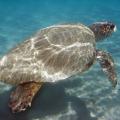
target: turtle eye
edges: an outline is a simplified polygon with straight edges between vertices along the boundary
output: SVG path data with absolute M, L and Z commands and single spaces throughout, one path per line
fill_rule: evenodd
M 112 23 L 107 23 L 107 28 L 111 31 L 113 31 L 115 27 L 116 26 Z
M 115 27 L 115 25 L 113 23 L 111 26 L 110 24 L 110 28 L 112 31 Z

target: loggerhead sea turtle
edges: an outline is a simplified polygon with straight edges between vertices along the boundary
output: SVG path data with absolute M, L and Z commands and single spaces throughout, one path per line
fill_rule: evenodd
M 52 26 L 42 29 L 37 33 L 29 39 L 28 39 L 13 49 L 7 54 L 1 58 L 0 63 L 0 80 L 6 83 L 16 85 L 16 89 L 11 93 L 9 106 L 12 110 L 12 112 L 17 112 L 24 111 L 29 106 L 31 106 L 31 102 L 38 91 L 45 82 L 53 82 L 65 79 L 73 75 L 81 73 L 87 70 L 91 67 L 96 60 L 99 62 L 104 72 L 108 75 L 109 79 L 114 87 L 115 87 L 117 83 L 117 79 L 116 74 L 114 68 L 114 63 L 111 55 L 107 52 L 96 49 L 96 42 L 108 37 L 115 31 L 116 27 L 113 23 L 109 22 L 97 22 L 87 27 L 87 26 L 80 24 L 70 24 L 56 25 Z

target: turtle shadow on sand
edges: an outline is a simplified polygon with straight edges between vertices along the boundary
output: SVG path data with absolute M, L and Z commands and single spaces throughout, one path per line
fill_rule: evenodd
M 10 94 L 12 90 L 11 90 L 0 95 L 0 101 L 1 99 L 0 106 L 0 120 L 30 120 L 39 118 L 40 120 L 44 118 L 44 120 L 45 120 L 46 116 L 50 117 L 55 116 L 59 114 L 61 114 L 59 120 L 66 120 L 64 119 L 71 120 L 96 120 L 96 118 L 94 118 L 94 119 L 90 117 L 90 113 L 86 107 L 85 102 L 75 96 L 71 96 L 65 92 L 65 89 L 75 87 L 75 86 L 77 83 L 78 82 L 69 81 L 65 80 L 67 81 L 61 81 L 53 84 L 49 83 L 47 83 L 44 85 L 43 86 L 39 93 L 37 94 L 32 104 L 32 107 L 23 112 L 15 114 L 13 114 L 10 110 L 8 106 L 8 102 Z M 67 113 L 66 109 L 67 111 L 70 102 L 70 106 L 75 113 L 75 114 L 69 113 L 69 110 Z M 14 89 L 13 87 L 12 89 Z

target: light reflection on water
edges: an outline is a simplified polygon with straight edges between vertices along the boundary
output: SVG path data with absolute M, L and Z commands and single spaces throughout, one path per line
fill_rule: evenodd
M 101 70 L 98 64 L 92 67 L 88 72 L 81 76 L 76 76 L 67 80 L 58 82 L 54 84 L 47 83 L 43 86 L 42 90 L 38 94 L 36 98 L 33 102 L 33 106 L 28 110 L 22 113 L 16 114 L 12 114 L 8 107 L 8 103 L 9 97 L 11 90 L 8 90 L 10 87 L 0 83 L 0 120 L 61 120 L 119 120 L 120 112 L 120 94 L 119 96 L 120 83 L 118 78 L 118 86 L 114 89 L 112 88 L 107 78 Z M 120 21 L 119 23 L 120 17 L 120 6 L 119 8 L 120 1 L 118 0 L 115 1 L 111 0 L 107 1 L 101 0 L 102 1 L 92 0 L 91 1 L 85 0 L 75 0 L 77 1 L 69 0 L 56 0 L 52 2 L 48 0 L 39 1 L 29 0 L 23 1 L 25 0 L 18 1 L 12 0 L 0 0 L 0 57 L 7 52 L 7 51 L 18 43 L 22 41 L 29 36 L 39 29 L 47 26 L 60 23 L 73 22 L 81 22 L 85 24 L 90 24 L 96 21 L 107 20 L 112 21 L 116 24 L 118 29 L 116 33 L 114 33 L 112 37 L 96 45 L 100 49 L 107 50 L 111 53 L 115 60 L 118 76 L 120 79 L 120 51 L 119 53 L 120 47 Z
M 65 89 L 70 89 L 75 87 L 73 80 L 69 80 L 69 85 L 67 81 L 64 81 L 53 84 L 47 83 L 43 86 L 42 90 L 38 94 L 33 102 L 32 108 L 31 108 L 26 111 L 25 112 L 16 114 L 12 114 L 9 108 L 8 107 L 8 103 L 9 97 L 11 90 L 10 91 L 6 91 L 2 93 L 1 93 L 0 97 L 2 101 L 0 103 L 0 119 L 9 120 L 17 119 L 24 120 L 45 120 L 54 120 L 52 119 L 58 120 L 56 119 L 63 120 L 77 120 L 81 119 L 88 120 L 92 120 L 89 112 L 87 108 L 86 109 L 86 105 L 83 100 L 77 97 L 75 96 L 77 95 L 71 95 L 67 93 Z M 96 120 L 95 118 L 94 120 Z

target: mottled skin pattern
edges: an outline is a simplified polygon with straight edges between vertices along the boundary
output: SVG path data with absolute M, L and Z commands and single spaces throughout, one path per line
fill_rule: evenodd
M 41 87 L 44 82 L 54 82 L 59 80 L 63 80 L 73 75 L 81 73 L 89 69 L 94 62 L 98 60 L 103 70 L 108 76 L 109 80 L 111 81 L 113 86 L 115 87 L 117 83 L 117 79 L 116 74 L 114 68 L 114 62 L 110 54 L 104 51 L 96 50 L 96 42 L 107 37 L 111 35 L 116 26 L 111 23 L 105 22 L 99 22 L 101 23 L 96 23 L 87 27 L 81 24 L 73 24 L 59 25 L 48 27 L 39 31 L 36 35 L 25 41 L 12 50 L 0 60 L 0 80 L 4 82 L 12 84 L 17 85 L 16 89 L 12 93 L 10 97 L 10 101 L 9 105 L 13 112 L 20 112 L 26 110 L 27 107 L 30 106 L 33 99 L 36 94 Z
M 107 75 L 109 79 L 113 86 L 114 88 L 116 86 L 117 82 L 117 77 L 114 66 L 114 60 L 113 60 L 111 55 L 109 53 L 102 51 L 98 50 L 96 53 L 98 54 L 96 55 L 99 62 L 103 70 Z
M 42 85 L 42 84 L 43 83 L 39 84 L 37 82 L 31 81 L 33 82 L 29 82 L 29 85 L 26 81 L 24 84 L 20 84 L 16 89 L 13 93 L 12 91 L 10 98 L 13 100 L 11 102 L 10 100 L 9 107 L 11 107 L 13 112 L 15 112 L 20 111 L 18 110 L 24 111 L 26 108 L 31 106 L 32 99 L 33 99 L 35 95 L 38 91 Z M 27 100 L 26 98 L 27 96 Z M 24 102 L 21 102 L 22 101 Z

